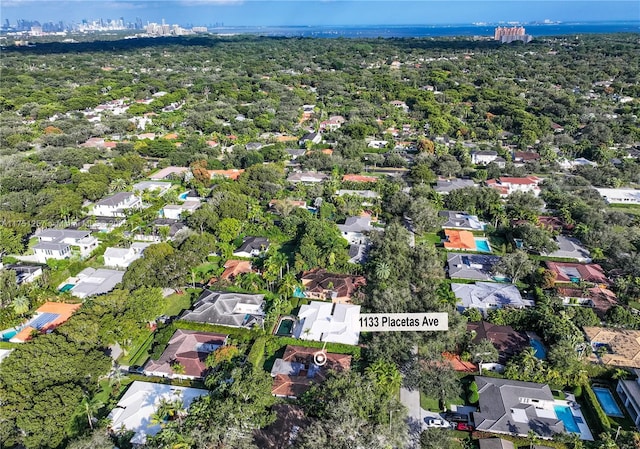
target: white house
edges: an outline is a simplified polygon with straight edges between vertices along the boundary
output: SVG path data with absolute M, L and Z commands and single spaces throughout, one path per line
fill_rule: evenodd
M 298 315 L 298 321 L 295 326 L 293 332 L 296 337 L 301 339 L 328 342 L 332 342 L 353 345 L 357 345 L 359 340 L 360 328 L 359 318 L 360 316 L 360 306 L 347 304 L 336 304 L 327 302 L 313 301 L 310 304 L 301 306 Z
M 178 205 L 176 204 L 165 205 L 161 211 L 163 217 L 170 219 L 179 219 L 181 215 L 185 212 L 192 213 L 196 211 L 201 205 L 200 200 L 188 200 L 183 203 Z
M 133 185 L 133 191 L 141 193 L 145 191 L 157 191 L 160 196 L 165 194 L 166 192 L 170 190 L 172 186 L 171 182 L 153 181 L 142 181 Z
M 90 267 L 81 271 L 76 277 L 68 278 L 65 284 L 71 284 L 75 285 L 69 291 L 72 295 L 82 299 L 94 295 L 99 295 L 107 293 L 114 289 L 116 285 L 120 283 L 124 275 L 124 271 L 120 271 L 100 268 L 96 269 Z
M 43 263 L 50 259 L 61 259 L 70 258 L 72 254 L 71 247 L 77 247 L 81 257 L 87 257 L 98 246 L 99 242 L 89 231 L 84 231 L 65 229 L 46 229 L 35 235 L 40 242 L 33 246 L 33 250 L 38 262 Z
M 141 257 L 143 252 L 152 243 L 135 242 L 128 248 L 117 248 L 111 247 L 107 248 L 104 254 L 104 264 L 108 267 L 113 267 L 126 268 L 135 260 Z
M 634 374 L 638 377 L 634 380 L 619 380 L 616 390 L 619 396 L 637 428 L 640 429 L 640 369 L 633 369 Z
M 142 208 L 142 203 L 140 198 L 130 192 L 120 192 L 96 202 L 92 214 L 97 216 L 120 217 L 125 216 L 125 211 L 128 210 Z
M 152 417 L 162 400 L 171 402 L 179 400 L 186 411 L 196 398 L 208 394 L 208 390 L 175 386 L 148 382 L 134 381 L 115 407 L 108 416 L 111 421 L 111 429 L 118 430 L 122 428 L 135 432 L 130 442 L 134 445 L 144 445 L 148 436 L 155 436 L 162 428 L 160 423 L 153 423 Z
M 365 234 L 374 229 L 371 225 L 371 217 L 367 216 L 362 217 L 348 217 L 344 224 L 337 225 L 344 239 L 348 241 L 350 244 L 357 245 L 366 243 L 369 240 Z
M 486 165 L 492 162 L 498 158 L 498 152 L 491 150 L 481 150 L 479 151 L 473 151 L 471 154 L 471 159 L 473 164 L 480 165 Z
M 599 194 L 610 204 L 640 204 L 640 190 L 633 189 L 627 188 L 628 189 L 604 188 L 596 188 Z
M 486 181 L 487 186 L 494 188 L 499 191 L 501 196 L 505 197 L 517 191 L 522 192 L 530 192 L 537 196 L 538 196 L 541 190 L 539 185 L 544 179 L 534 176 L 529 176 L 527 177 L 502 177 L 495 179 L 491 179 Z

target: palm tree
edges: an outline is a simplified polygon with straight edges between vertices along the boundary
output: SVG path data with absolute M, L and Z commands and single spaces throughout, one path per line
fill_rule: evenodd
M 388 263 L 381 261 L 375 264 L 375 275 L 378 279 L 383 281 L 388 279 L 390 275 L 390 268 L 388 264 Z
M 12 306 L 13 310 L 16 315 L 22 316 L 28 312 L 30 308 L 30 301 L 28 297 L 23 295 L 21 295 L 14 298 L 12 302 Z
M 175 360 L 174 359 L 170 365 L 172 371 L 176 374 L 185 374 L 186 370 L 185 366 L 180 363 L 179 361 Z
M 287 272 L 281 279 L 278 289 L 278 293 L 288 298 L 292 296 L 295 292 L 296 288 L 300 286 L 300 284 L 292 272 Z
M 121 178 L 117 178 L 112 180 L 109 186 L 109 191 L 112 192 L 122 192 L 127 190 L 128 185 L 126 181 Z
M 94 397 L 92 399 L 85 391 L 82 403 L 87 417 L 88 423 L 91 429 L 93 429 L 93 422 L 95 413 L 105 404 L 99 401 Z
M 257 291 L 264 287 L 264 283 L 261 277 L 256 273 L 247 273 L 240 276 L 240 280 L 239 285 L 242 289 L 253 291 Z
M 116 363 L 109 377 L 109 385 L 112 387 L 116 386 L 119 389 L 121 386 L 122 382 L 128 379 L 128 376 L 124 375 L 122 371 L 117 363 Z

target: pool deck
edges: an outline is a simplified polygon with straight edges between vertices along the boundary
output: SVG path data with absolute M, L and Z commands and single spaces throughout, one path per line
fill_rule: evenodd
M 575 421 L 580 431 L 580 439 L 587 441 L 594 441 L 592 433 L 587 425 L 586 420 L 581 410 L 579 405 L 575 401 L 575 396 L 572 394 L 566 394 L 567 400 L 557 400 L 553 402 L 558 405 L 566 406 L 570 408 L 574 418 L 580 418 L 581 422 Z

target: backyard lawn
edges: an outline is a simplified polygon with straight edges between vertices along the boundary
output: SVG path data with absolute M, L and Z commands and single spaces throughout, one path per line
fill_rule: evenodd
M 170 317 L 179 315 L 182 311 L 187 309 L 191 307 L 191 295 L 187 292 L 188 293 L 179 294 L 175 293 L 171 295 L 166 298 L 167 304 L 166 309 L 165 307 L 164 315 Z

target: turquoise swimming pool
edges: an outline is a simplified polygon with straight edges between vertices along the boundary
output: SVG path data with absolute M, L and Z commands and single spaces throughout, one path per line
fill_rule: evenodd
M 491 252 L 491 249 L 488 240 L 484 238 L 474 238 L 476 245 L 476 250 L 480 252 Z
M 18 330 L 12 329 L 1 334 L 0 337 L 0 341 L 10 341 L 10 339 L 14 337 L 18 332 Z
M 622 417 L 624 416 L 617 404 L 615 400 L 611 391 L 607 388 L 593 387 L 593 390 L 596 396 L 598 401 L 602 407 L 606 415 L 616 417 Z
M 65 284 L 61 289 L 60 287 L 59 292 L 63 293 L 68 291 L 72 289 L 75 285 L 76 284 Z
M 186 200 L 189 193 L 188 191 L 186 192 L 185 192 L 179 195 L 179 199 L 184 201 Z
M 554 405 L 554 409 L 558 418 L 564 422 L 565 428 L 568 432 L 577 433 L 581 433 L 577 423 L 571 411 L 571 407 L 559 405 Z

